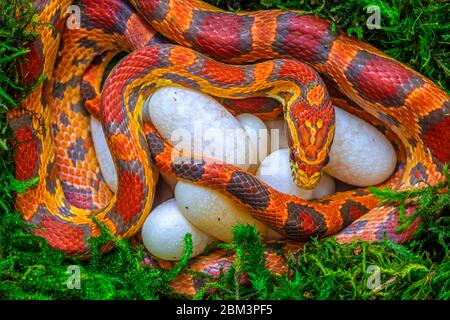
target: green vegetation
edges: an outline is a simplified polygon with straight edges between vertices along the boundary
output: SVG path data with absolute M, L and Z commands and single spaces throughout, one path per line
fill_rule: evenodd
M 419 208 L 418 212 L 424 223 L 415 240 L 401 246 L 388 241 L 372 244 L 361 242 L 341 245 L 332 239 L 309 242 L 298 257 L 286 257 L 292 276 L 276 276 L 264 267 L 263 247 L 254 228 L 246 226 L 236 227 L 233 244 L 221 246 L 235 251 L 238 257 L 233 267 L 216 282 L 209 284 L 217 290 L 211 295 L 205 295 L 206 290 L 200 291 L 195 298 L 245 299 L 450 299 L 450 261 L 449 257 L 450 219 L 448 213 L 450 205 L 450 178 L 447 173 L 447 180 L 438 186 L 400 193 L 388 190 L 373 190 L 375 194 L 386 201 L 396 202 L 402 209 L 409 199 L 418 198 Z M 192 247 L 190 236 L 186 237 L 186 254 L 179 264 L 167 271 L 145 268 L 141 263 L 144 253 L 142 246 L 135 247 L 127 240 L 116 239 L 104 229 L 101 237 L 91 240 L 94 251 L 93 258 L 88 261 L 78 261 L 50 248 L 43 239 L 30 234 L 19 213 L 15 212 L 12 202 L 14 193 L 22 191 L 28 186 L 13 179 L 12 152 L 7 142 L 10 137 L 5 118 L 7 110 L 16 106 L 30 89 L 21 89 L 17 70 L 26 45 L 35 35 L 33 13 L 27 0 L 0 0 L 0 106 L 0 299 L 155 299 L 174 296 L 167 283 L 183 270 Z M 446 14 L 449 10 L 450 4 L 436 1 L 406 0 L 392 2 L 377 0 L 322 1 L 238 0 L 209 0 L 210 3 L 232 10 L 250 10 L 274 8 L 303 10 L 319 14 L 333 21 L 337 29 L 346 31 L 362 38 L 429 77 L 448 92 L 449 62 L 448 44 L 450 27 Z M 366 6 L 375 4 L 381 7 L 381 30 L 368 30 L 365 25 L 367 19 Z M 66 283 L 69 275 L 66 270 L 72 264 L 81 268 L 81 290 L 68 290 Z M 366 287 L 372 273 L 367 271 L 370 266 L 379 267 L 382 287 L 372 291 Z M 100 256 L 97 251 L 105 241 L 113 242 L 115 248 L 107 254 Z M 243 274 L 247 274 L 251 286 L 239 284 Z M 412 222 L 405 218 L 404 224 Z

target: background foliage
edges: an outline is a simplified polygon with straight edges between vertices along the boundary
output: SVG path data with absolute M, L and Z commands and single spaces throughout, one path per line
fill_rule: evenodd
M 408 198 L 417 197 L 421 200 L 419 213 L 425 221 L 424 227 L 416 239 L 403 246 L 387 242 L 372 244 L 362 242 L 340 245 L 331 239 L 310 242 L 299 257 L 291 257 L 288 261 L 292 271 L 292 277 L 274 275 L 265 268 L 263 260 L 263 247 L 253 227 L 243 226 L 236 228 L 234 242 L 226 247 L 236 251 L 238 258 L 231 270 L 209 286 L 218 288 L 214 294 L 207 296 L 203 290 L 195 298 L 262 299 L 450 299 L 449 220 L 448 209 L 450 205 L 449 180 L 441 185 L 407 193 L 397 193 L 387 190 L 376 192 L 384 199 L 402 204 Z M 5 119 L 6 111 L 19 103 L 28 90 L 20 87 L 17 69 L 26 46 L 35 35 L 32 8 L 27 0 L 0 0 L 0 234 L 0 299 L 155 299 L 174 296 L 168 284 L 185 266 L 191 247 L 190 237 L 186 237 L 186 256 L 173 270 L 165 271 L 144 268 L 141 262 L 144 253 L 142 246 L 135 248 L 126 240 L 117 240 L 105 230 L 101 237 L 93 240 L 94 249 L 109 240 L 114 242 L 116 248 L 104 256 L 95 255 L 89 262 L 77 261 L 51 249 L 42 239 L 28 234 L 28 227 L 14 209 L 12 202 L 14 193 L 23 191 L 28 185 L 14 181 L 10 147 L 7 142 L 10 136 Z M 449 3 L 443 1 L 406 0 L 388 1 L 374 0 L 322 1 L 240 0 L 208 0 L 213 4 L 229 10 L 283 9 L 301 9 L 333 20 L 335 28 L 361 38 L 417 70 L 434 81 L 448 92 L 450 25 L 448 21 Z M 367 18 L 366 7 L 377 4 L 381 10 L 381 30 L 368 30 L 365 25 Z M 67 267 L 75 264 L 81 267 L 81 290 L 68 290 L 66 284 L 68 278 Z M 369 275 L 366 271 L 369 265 L 379 266 L 383 286 L 377 290 L 366 289 Z M 242 286 L 238 280 L 245 272 L 252 286 Z

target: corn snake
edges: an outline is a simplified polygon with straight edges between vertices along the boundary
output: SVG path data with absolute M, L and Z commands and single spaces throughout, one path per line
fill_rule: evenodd
M 327 22 L 315 17 L 280 11 L 236 14 L 226 13 L 198 1 L 133 1 L 134 10 L 119 0 L 83 1 L 75 2 L 82 10 L 80 29 L 75 31 L 64 27 L 66 12 L 72 1 L 40 1 L 34 2 L 41 19 L 54 25 L 55 29 L 45 29 L 30 49 L 25 81 L 31 83 L 42 73 L 49 78 L 23 104 L 24 108 L 10 111 L 9 121 L 18 143 L 15 149 L 16 178 L 24 180 L 39 176 L 40 181 L 37 186 L 16 197 L 16 206 L 28 222 L 44 228 L 35 231 L 57 249 L 81 256 L 90 253 L 85 239 L 98 235 L 99 229 L 92 221 L 93 213 L 119 237 L 130 237 L 138 231 L 150 209 L 156 177 L 151 165 L 155 162 L 159 169 L 182 179 L 210 186 L 240 200 L 256 216 L 297 241 L 313 234 L 330 235 L 349 225 L 335 236 L 340 241 L 345 242 L 357 237 L 370 241 L 379 240 L 386 235 L 391 241 L 404 242 L 411 238 L 420 221 L 416 222 L 400 234 L 394 231 L 397 224 L 396 207 L 382 206 L 364 190 L 354 190 L 334 195 L 316 202 L 307 202 L 278 193 L 248 174 L 223 165 L 203 163 L 199 166 L 178 168 L 171 163 L 168 156 L 172 151 L 149 126 L 140 127 L 138 116 L 145 95 L 155 89 L 141 79 L 149 69 L 157 74 L 165 59 L 165 68 L 171 68 L 169 56 L 173 53 L 176 69 L 195 60 L 202 60 L 199 69 L 208 61 L 210 70 L 223 66 L 188 49 L 165 44 L 166 40 L 160 34 L 185 47 L 197 50 L 221 61 L 235 64 L 270 60 L 251 67 L 254 78 L 264 70 L 283 69 L 283 64 L 290 64 L 288 70 L 301 65 L 283 58 L 294 58 L 308 63 L 354 102 L 352 111 L 391 130 L 399 150 L 399 165 L 395 175 L 385 185 L 397 189 L 412 187 L 421 180 L 434 185 L 442 179 L 442 164 L 450 159 L 450 128 L 448 96 L 431 82 L 370 46 L 342 34 L 333 35 Z M 120 188 L 117 195 L 112 194 L 102 180 L 89 135 L 88 114 L 85 107 L 103 119 L 113 155 L 118 159 Z M 112 57 L 119 51 L 133 51 L 111 74 L 100 95 L 101 72 Z M 202 270 L 211 269 L 215 264 L 224 265 L 232 258 L 218 251 L 193 262 L 192 268 Z M 155 75 L 155 79 L 164 78 L 163 84 L 181 84 L 195 86 L 192 82 L 192 71 L 179 78 L 179 70 Z M 195 83 L 205 82 L 199 89 L 216 93 L 207 85 L 221 80 L 222 72 L 211 73 L 201 79 L 197 67 Z M 174 288 L 190 295 L 195 289 L 189 276 L 183 275 Z M 282 270 L 280 261 L 268 250 L 272 270 Z M 348 105 L 338 91 L 333 97 L 333 102 Z M 246 68 L 228 66 L 229 74 L 234 75 Z M 40 132 L 41 122 L 31 114 L 41 114 L 45 125 Z M 310 224 L 302 227 L 302 222 L 313 220 Z M 136 82 L 129 86 L 129 78 Z

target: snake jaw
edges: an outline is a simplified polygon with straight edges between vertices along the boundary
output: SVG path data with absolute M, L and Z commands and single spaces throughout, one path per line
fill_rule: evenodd
M 315 189 L 320 181 L 321 177 L 321 168 L 317 166 L 306 165 L 305 170 L 301 169 L 305 166 L 294 161 L 290 160 L 290 166 L 294 183 L 300 188 L 307 190 Z

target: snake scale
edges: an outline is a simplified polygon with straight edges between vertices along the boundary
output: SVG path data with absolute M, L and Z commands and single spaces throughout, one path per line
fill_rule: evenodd
M 320 177 L 334 133 L 334 113 L 331 102 L 373 123 L 389 137 L 397 150 L 398 164 L 394 175 L 382 185 L 398 190 L 443 181 L 443 163 L 450 161 L 450 104 L 448 95 L 429 80 L 371 46 L 341 33 L 333 33 L 329 22 L 318 17 L 293 11 L 226 12 L 200 1 L 164 0 L 89 0 L 35 0 L 34 5 L 42 25 L 39 36 L 30 46 L 23 72 L 24 85 L 33 85 L 42 75 L 46 78 L 19 108 L 10 111 L 7 118 L 14 135 L 15 177 L 20 180 L 40 178 L 35 186 L 16 196 L 15 205 L 26 221 L 38 227 L 32 233 L 44 237 L 53 248 L 81 257 L 89 257 L 88 239 L 99 235 L 99 227 L 93 221 L 94 216 L 118 237 L 127 238 L 137 234 L 151 209 L 158 169 L 179 179 L 209 187 L 227 195 L 257 218 L 295 242 L 301 242 L 312 236 L 334 236 L 340 243 L 359 238 L 370 242 L 386 238 L 400 244 L 412 238 L 420 222 L 420 217 L 402 232 L 395 232 L 398 225 L 398 209 L 388 204 L 383 205 L 364 188 L 337 193 L 316 201 L 307 201 L 278 192 L 248 173 L 230 165 L 205 161 L 187 162 L 163 140 L 152 126 L 142 121 L 141 114 L 145 99 L 158 87 L 170 85 L 196 89 L 221 99 L 233 109 L 233 101 L 242 107 L 248 101 L 248 108 L 268 119 L 283 113 L 287 124 L 294 178 L 299 185 L 312 188 Z M 101 120 L 118 173 L 118 192 L 113 194 L 103 180 L 90 137 L 89 118 L 91 113 Z M 216 276 L 232 264 L 233 253 L 217 250 L 191 260 L 190 269 Z M 203 284 L 195 275 L 182 274 L 172 284 L 175 291 L 188 296 L 195 294 Z M 267 265 L 274 272 L 285 272 L 286 267 L 272 244 L 266 248 Z M 130 52 L 112 71 L 102 89 L 102 80 L 107 64 L 120 52 Z M 78 26 L 69 28 L 66 20 L 73 7 L 80 10 Z M 167 268 L 171 263 L 148 256 L 145 261 L 153 267 Z M 265 104 L 265 110 L 258 109 L 260 97 L 276 98 L 280 102 Z M 298 244 L 280 244 L 287 250 L 296 250 Z M 412 203 L 407 209 L 407 215 L 413 214 L 416 206 Z

